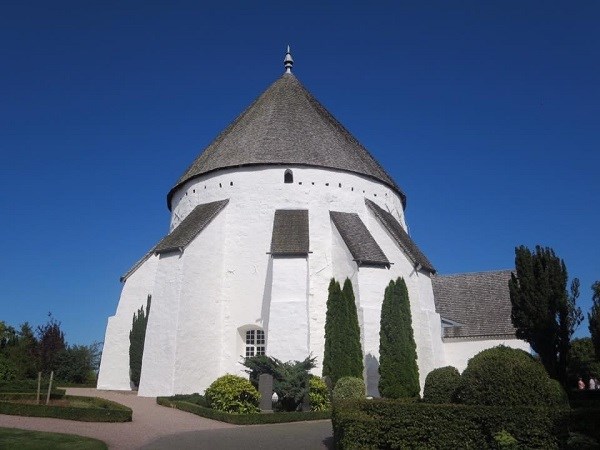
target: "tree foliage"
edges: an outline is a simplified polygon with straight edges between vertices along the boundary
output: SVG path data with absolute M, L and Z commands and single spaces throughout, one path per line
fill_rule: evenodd
M 309 371 L 315 367 L 315 357 L 308 357 L 303 361 L 294 361 L 282 362 L 276 358 L 261 355 L 244 359 L 243 365 L 249 369 L 245 371 L 250 375 L 250 380 L 257 388 L 260 374 L 270 374 L 273 378 L 273 390 L 278 396 L 278 400 L 277 409 L 288 411 L 295 411 L 299 409 L 304 398 L 309 392 L 309 380 L 310 376 Z
M 447 404 L 452 403 L 455 393 L 460 383 L 460 373 L 454 366 L 446 366 L 445 367 L 437 368 L 431 371 L 427 376 L 425 382 L 423 396 L 423 401 L 428 403 L 443 404 Z
M 74 383 L 87 383 L 94 380 L 95 376 L 95 372 L 98 368 L 100 355 L 100 343 L 96 342 L 88 346 L 82 345 L 77 345 L 69 346 L 58 355 L 58 367 L 55 375 L 57 379 Z
M 417 361 L 416 346 L 413 333 L 409 299 L 407 287 L 403 278 L 398 278 L 396 282 L 391 281 L 385 291 L 381 314 L 380 339 L 379 391 L 382 396 L 389 398 L 408 398 L 418 396 L 420 391 Z
M 130 378 L 136 387 L 139 385 L 141 375 L 144 346 L 147 324 L 150 310 L 151 300 L 150 294 L 147 299 L 147 303 L 145 312 L 143 306 L 133 315 L 132 328 L 129 335 L 130 344 L 129 349 Z
M 595 373 L 599 364 L 596 359 L 593 343 L 590 337 L 574 339 L 571 343 L 571 347 L 569 352 L 568 373 L 569 386 L 575 387 L 579 376 L 586 380 Z
M 539 356 L 542 363 L 551 377 L 560 381 L 565 386 L 567 382 L 567 363 L 571 336 L 583 318 L 581 311 L 575 304 L 579 293 L 579 281 L 575 278 L 571 285 L 571 293 L 567 292 L 568 275 L 564 261 L 557 257 L 552 249 L 537 246 L 533 254 L 525 245 L 515 248 L 515 271 L 511 275 L 509 286 L 512 309 L 511 317 L 518 338 L 526 340 Z
M 329 286 L 329 293 L 327 304 L 325 331 L 325 347 L 323 363 L 323 376 L 329 377 L 334 384 L 342 377 L 347 376 L 363 378 L 363 360 L 357 311 L 351 282 L 347 278 L 344 284 L 344 290 L 341 289 L 339 282 L 332 279 Z
M 550 379 L 544 367 L 530 355 L 524 351 L 504 346 L 500 346 L 482 351 L 469 360 L 467 367 L 462 373 L 455 397 L 458 402 L 471 405 L 502 406 L 510 407 L 517 406 L 564 406 L 567 400 L 564 391 L 556 380 Z
M 600 360 L 600 281 L 595 281 L 592 286 L 593 296 L 592 298 L 593 302 L 592 307 L 588 315 L 589 325 L 589 329 L 593 345 L 595 351 L 596 359 Z
M 49 318 L 46 324 L 37 327 L 38 352 L 40 371 L 46 374 L 58 370 L 59 356 L 67 347 L 64 334 L 60 327 L 61 324 L 49 312 L 48 316 Z

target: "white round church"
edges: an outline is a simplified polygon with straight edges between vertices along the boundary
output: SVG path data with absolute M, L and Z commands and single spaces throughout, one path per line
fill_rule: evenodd
M 529 345 L 517 339 L 510 320 L 509 271 L 487 272 L 440 276 L 406 231 L 405 213 L 406 195 L 366 149 L 306 90 L 291 72 L 293 62 L 288 48 L 284 73 L 201 153 L 167 195 L 171 214 L 170 231 L 122 277 L 123 288 L 116 313 L 108 321 L 98 381 L 98 389 L 130 390 L 129 361 L 129 334 L 134 313 L 151 299 L 138 396 L 158 396 L 199 392 L 224 373 L 243 373 L 242 357 L 263 353 L 284 360 L 301 360 L 312 354 L 320 365 L 324 352 L 324 329 L 328 286 L 331 278 L 353 281 L 365 363 L 365 380 L 369 395 L 377 395 L 380 310 L 388 281 L 402 276 L 408 285 L 421 386 L 430 370 L 450 364 L 462 370 L 471 356 L 483 349 L 500 344 L 526 349 Z

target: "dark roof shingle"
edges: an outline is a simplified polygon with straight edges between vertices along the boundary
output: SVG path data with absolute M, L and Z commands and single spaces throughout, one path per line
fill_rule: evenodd
M 388 231 L 409 259 L 415 264 L 420 264 L 422 268 L 432 273 L 436 272 L 435 268 L 404 229 L 398 221 L 394 218 L 392 214 L 385 210 L 375 203 L 368 199 L 365 199 L 365 202 Z
M 362 264 L 380 265 L 389 267 L 389 261 L 357 213 L 350 213 L 330 211 L 330 216 L 332 220 L 353 257 L 359 266 Z
M 308 210 L 275 210 L 272 237 L 270 252 L 274 255 L 306 255 L 309 251 L 309 229 Z
M 196 206 L 173 231 L 159 242 L 153 251 L 158 254 L 179 249 L 185 248 L 211 221 L 227 204 L 230 200 L 225 200 L 217 201 Z
M 437 312 L 444 318 L 459 323 L 460 326 L 444 328 L 444 337 L 476 337 L 506 335 L 515 336 L 515 330 L 511 321 L 511 305 L 508 284 L 511 272 L 510 270 L 468 273 L 432 277 L 432 283 L 435 302 Z
M 152 254 L 158 254 L 185 248 L 212 220 L 228 203 L 229 199 L 197 205 L 172 232 L 164 237 L 126 272 L 120 279 L 122 283 L 149 258 Z
M 174 191 L 187 181 L 193 178 L 219 169 L 252 165 L 275 164 L 293 164 L 332 168 L 361 174 L 380 181 L 397 191 L 405 203 L 405 195 L 381 166 L 359 142 L 298 81 L 291 73 L 280 77 L 220 134 L 196 159 L 180 178 L 167 197 L 168 207 Z

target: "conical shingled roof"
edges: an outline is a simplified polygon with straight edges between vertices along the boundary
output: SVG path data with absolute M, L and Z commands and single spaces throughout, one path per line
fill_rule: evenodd
M 302 85 L 292 73 L 286 73 L 277 80 L 206 148 L 186 171 L 169 193 L 167 200 L 169 207 L 171 198 L 175 190 L 192 178 L 220 169 L 253 165 L 303 165 L 337 169 L 357 173 L 378 180 L 396 190 L 405 204 L 405 195 L 388 174 L 371 155 Z

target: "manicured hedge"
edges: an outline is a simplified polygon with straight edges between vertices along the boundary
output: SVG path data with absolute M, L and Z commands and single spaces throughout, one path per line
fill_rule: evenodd
M 0 381 L 0 393 L 7 392 L 13 393 L 26 392 L 37 392 L 37 380 L 20 380 L 18 381 L 15 380 L 11 381 Z M 41 383 L 41 393 L 47 393 L 48 387 L 48 381 Z M 64 393 L 64 389 L 57 389 L 58 384 L 53 381 L 53 387 L 52 392 L 62 391 Z
M 579 408 L 571 411 L 569 425 L 569 431 L 576 432 L 590 436 L 599 441 L 600 441 L 600 408 Z
M 288 412 L 261 414 L 262 413 L 248 414 L 234 414 L 218 411 L 195 403 L 191 403 L 187 401 L 174 400 L 170 397 L 157 397 L 157 403 L 160 405 L 175 408 L 207 418 L 228 423 L 240 425 L 281 423 L 329 419 L 331 415 L 330 411 L 310 412 Z
M 567 438 L 568 410 L 526 407 L 497 407 L 462 405 L 435 405 L 423 403 L 409 403 L 390 400 L 379 399 L 360 401 L 348 401 L 335 403 L 332 418 L 336 448 L 343 449 L 375 449 L 420 448 L 451 449 L 461 448 L 482 449 L 496 448 L 493 435 L 504 430 L 517 439 L 521 448 L 536 448 L 551 449 L 563 446 Z
M 4 394 L 0 396 L 0 414 L 5 414 L 26 416 L 33 417 L 48 417 L 89 422 L 128 422 L 132 420 L 132 410 L 125 406 L 108 400 L 92 397 L 71 396 L 59 397 L 62 398 L 84 401 L 90 403 L 92 407 L 84 408 L 69 406 L 65 407 L 41 404 L 42 405 L 16 403 L 9 401 L 27 398 L 31 398 L 35 399 L 35 394 Z
M 452 403 L 454 395 L 460 383 L 460 373 L 454 366 L 447 366 L 435 369 L 427 375 L 424 388 L 423 401 L 428 403 L 443 404 L 447 404 Z

